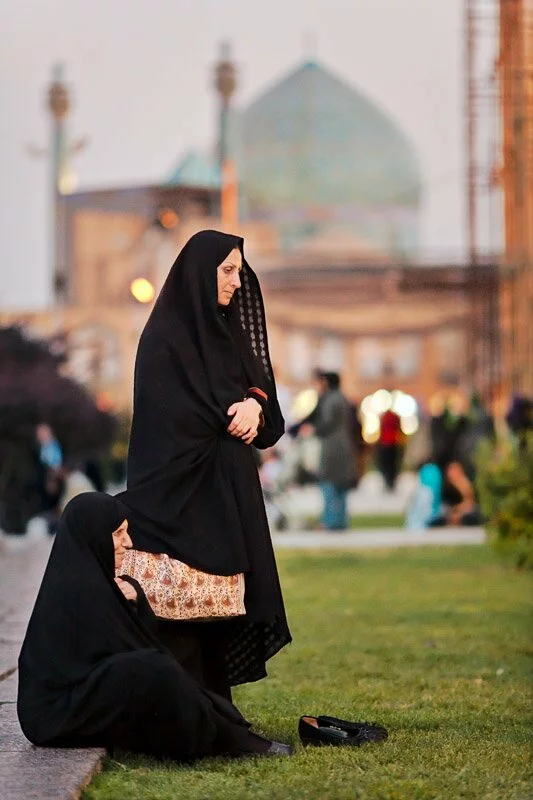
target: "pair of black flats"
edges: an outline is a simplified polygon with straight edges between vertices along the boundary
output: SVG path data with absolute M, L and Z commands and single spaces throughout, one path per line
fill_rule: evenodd
M 388 737 L 388 731 L 382 726 L 366 722 L 348 721 L 328 716 L 301 716 L 298 731 L 301 742 L 305 745 L 316 746 L 359 746 L 369 743 L 379 743 L 385 741 Z M 290 755 L 294 754 L 294 749 L 288 745 L 273 742 L 269 751 L 268 755 Z
M 299 735 L 303 745 L 322 746 L 328 745 L 339 746 L 359 746 L 369 743 L 377 743 L 385 741 L 388 737 L 388 731 L 382 726 L 366 722 L 350 721 L 328 716 L 302 716 L 299 721 Z

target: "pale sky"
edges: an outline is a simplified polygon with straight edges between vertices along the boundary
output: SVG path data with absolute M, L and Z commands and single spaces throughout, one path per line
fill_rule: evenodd
M 311 55 L 387 111 L 409 137 L 418 151 L 424 182 L 421 249 L 430 253 L 461 253 L 464 245 L 463 64 L 463 0 L 268 0 L 112 0 L 1 0 L 0 87 L 2 118 L 0 142 L 0 307 L 39 307 L 50 301 L 48 191 L 48 163 L 31 159 L 25 150 L 26 143 L 48 146 L 49 122 L 45 107 L 45 93 L 54 63 L 63 62 L 74 101 L 68 129 L 71 137 L 90 136 L 90 147 L 75 160 L 80 188 L 158 183 L 187 148 L 209 146 L 215 137 L 216 109 L 211 73 L 222 40 L 230 40 L 239 70 L 238 105 L 248 101 Z

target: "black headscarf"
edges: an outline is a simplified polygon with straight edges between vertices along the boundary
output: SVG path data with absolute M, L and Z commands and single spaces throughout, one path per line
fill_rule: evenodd
M 191 238 L 177 257 L 158 298 L 142 337 L 154 330 L 163 333 L 175 349 L 181 350 L 189 339 L 199 356 L 202 375 L 193 376 L 206 382 L 212 400 L 217 407 L 211 410 L 222 412 L 221 422 L 227 424 L 226 410 L 234 402 L 242 398 L 242 391 L 252 386 L 260 387 L 272 400 L 270 425 L 283 426 L 283 421 L 276 405 L 276 392 L 269 355 L 263 301 L 258 279 L 244 257 L 242 238 L 216 231 L 202 231 Z M 217 268 L 233 249 L 238 249 L 242 256 L 241 286 L 228 307 L 219 308 L 217 304 Z
M 77 496 L 68 504 L 63 514 L 29 624 L 19 659 L 20 685 L 40 686 L 46 689 L 63 689 L 81 683 L 103 659 L 116 654 L 147 648 L 164 650 L 149 627 L 151 613 L 143 593 L 139 592 L 140 613 L 127 601 L 114 581 L 114 552 L 112 534 L 127 517 L 127 510 L 119 501 L 105 494 L 92 492 Z
M 134 410 L 128 461 L 128 490 L 119 497 L 128 506 L 130 524 L 135 547 L 152 552 L 165 552 L 198 568 L 218 574 L 230 574 L 248 569 L 249 560 L 242 535 L 242 524 L 230 464 L 235 448 L 249 447 L 227 433 L 229 406 L 242 399 L 250 387 L 257 387 L 269 397 L 263 408 L 265 424 L 254 443 L 258 447 L 271 447 L 283 434 L 284 424 L 277 397 L 269 353 L 263 302 L 258 279 L 244 258 L 242 238 L 215 231 L 202 231 L 191 238 L 175 261 L 142 334 L 138 348 L 135 371 Z M 243 254 L 242 285 L 227 308 L 217 307 L 217 268 L 235 247 Z

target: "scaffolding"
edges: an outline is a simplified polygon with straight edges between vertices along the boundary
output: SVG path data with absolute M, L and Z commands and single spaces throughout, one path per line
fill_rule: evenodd
M 502 288 L 502 343 L 504 378 L 511 392 L 533 395 L 533 0 L 500 0 L 500 46 L 498 63 L 502 136 L 501 167 L 501 183 L 504 197 L 505 253 Z
M 465 143 L 466 147 L 468 280 L 470 304 L 470 315 L 468 337 L 468 369 L 472 390 L 478 391 L 489 405 L 493 405 L 500 379 L 498 262 L 502 247 L 500 190 L 495 179 L 497 156 L 499 149 L 499 117 L 498 86 L 495 66 L 498 49 L 498 11 L 497 0 L 465 0 L 465 90 L 466 110 Z
M 471 308 L 468 361 L 472 383 L 491 405 L 505 403 L 512 392 L 532 393 L 533 389 L 533 346 L 532 339 L 533 295 L 532 265 L 533 261 L 533 0 L 465 0 L 465 53 L 467 233 Z M 495 274 L 494 279 L 487 283 L 487 273 L 481 266 L 492 261 Z

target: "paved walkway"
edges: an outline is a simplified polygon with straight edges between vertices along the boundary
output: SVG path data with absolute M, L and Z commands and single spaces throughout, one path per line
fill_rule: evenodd
M 394 491 L 390 492 L 385 491 L 383 481 L 379 473 L 372 471 L 365 474 L 357 488 L 349 491 L 347 501 L 349 515 L 376 515 L 401 514 L 405 511 L 411 494 L 416 483 L 416 476 L 411 473 L 402 473 L 399 477 Z M 322 509 L 322 496 L 320 488 L 316 484 L 299 487 L 292 487 L 286 491 L 280 499 L 280 504 L 287 515 L 292 518 L 318 516 Z
M 0 536 L 0 800 L 71 800 L 78 797 L 81 791 L 101 765 L 104 751 L 99 749 L 77 750 L 38 748 L 31 745 L 23 736 L 16 716 L 17 660 L 27 623 L 51 546 L 51 541 L 38 525 L 24 537 L 8 537 Z M 394 530 L 370 530 L 339 533 L 311 532 L 305 531 L 278 533 L 273 536 L 275 548 L 353 550 L 428 545 L 480 544 L 485 540 L 483 529 L 444 529 L 415 534 Z
M 273 534 L 273 541 L 276 548 L 299 549 L 329 549 L 354 550 L 439 545 L 458 545 L 481 544 L 485 542 L 486 535 L 482 528 L 443 528 L 416 532 L 411 532 L 395 529 L 373 529 L 341 532 L 305 531 L 277 533 Z
M 28 536 L 24 537 L 2 537 L 0 542 L 0 800 L 71 800 L 78 797 L 82 789 L 100 767 L 104 751 L 99 749 L 77 750 L 38 748 L 31 745 L 23 736 L 16 717 L 17 669 L 18 654 L 52 542 L 47 538 Z

